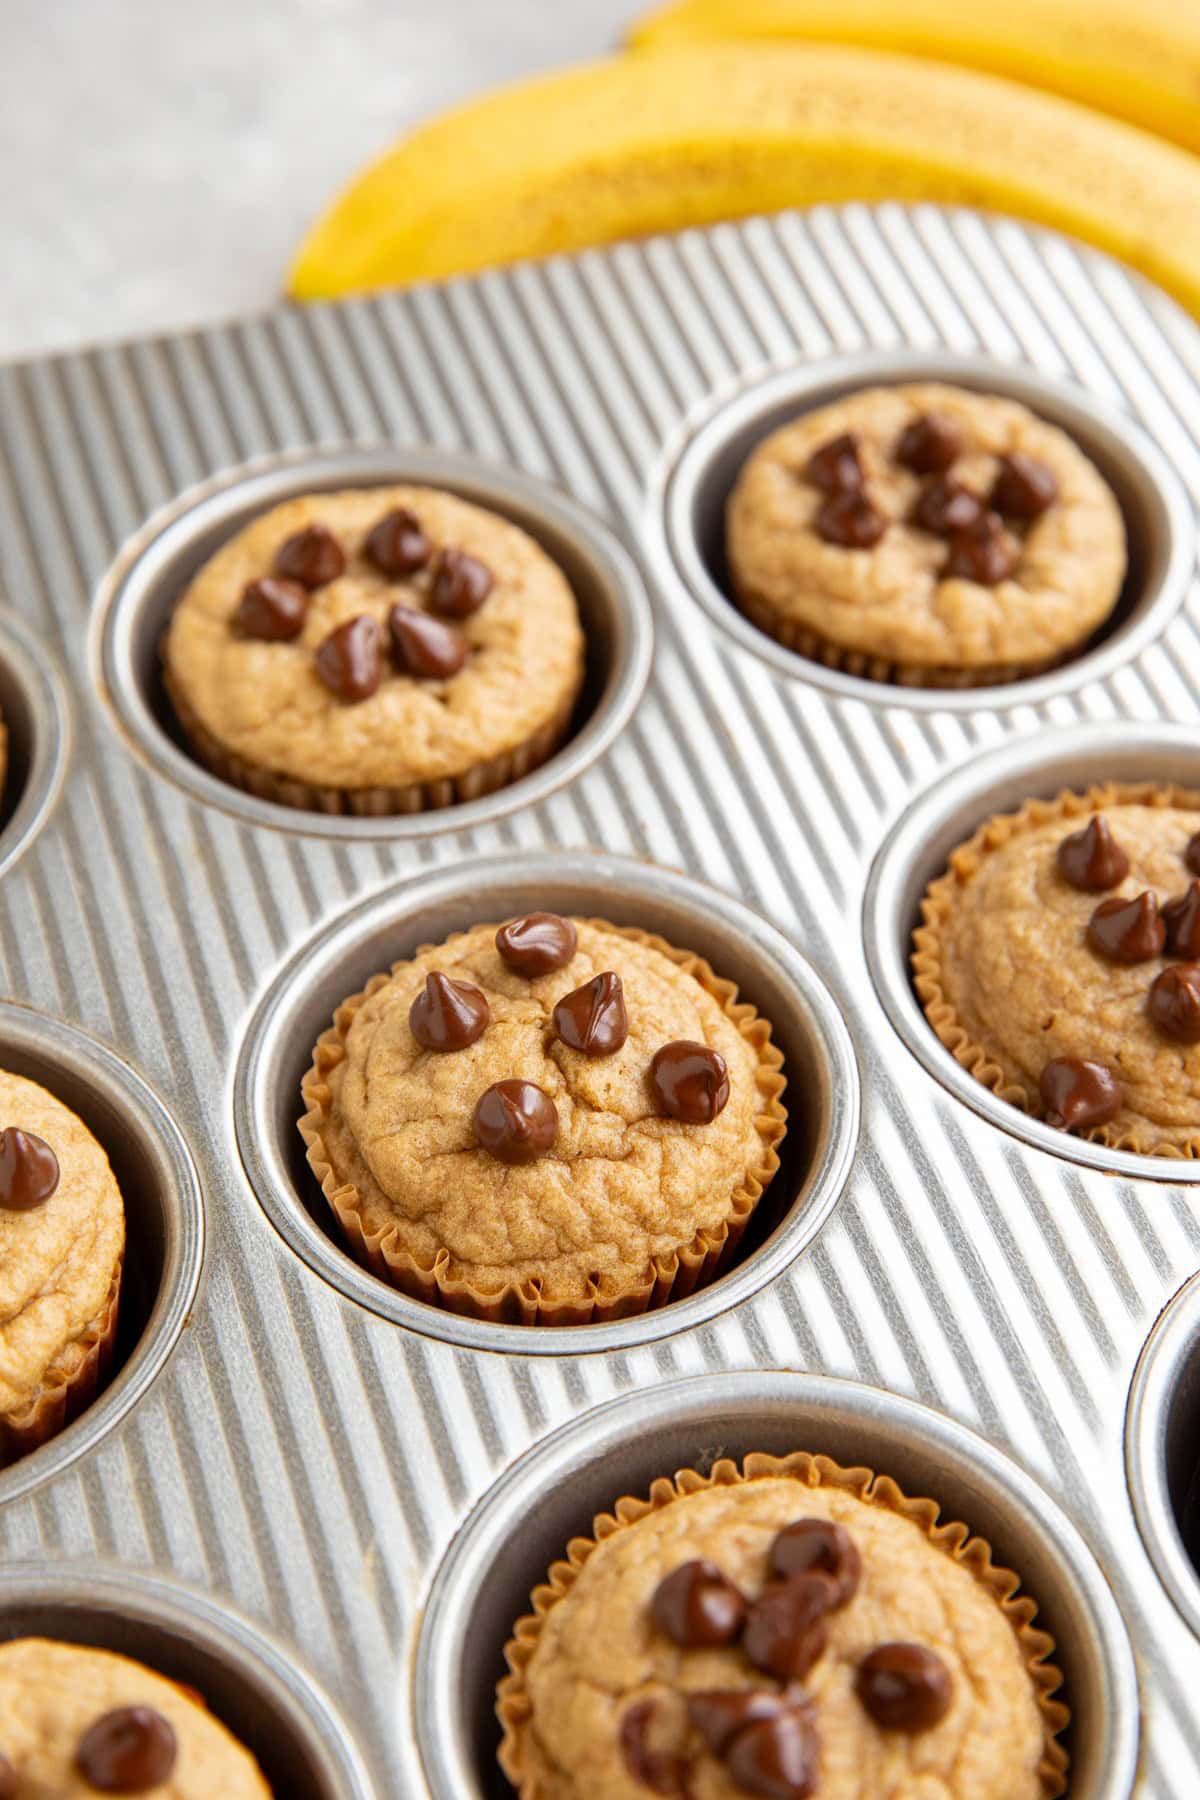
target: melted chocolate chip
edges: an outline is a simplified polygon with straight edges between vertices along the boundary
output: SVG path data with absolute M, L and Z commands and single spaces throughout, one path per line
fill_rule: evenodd
M 1019 452 L 1002 458 L 991 494 L 989 503 L 995 511 L 1008 518 L 1030 522 L 1044 513 L 1058 498 L 1058 482 L 1052 470 L 1038 460 Z
M 281 578 L 297 582 L 309 591 L 318 588 L 341 576 L 345 567 L 345 557 L 338 541 L 328 529 L 319 524 L 314 524 L 288 538 L 279 548 L 274 561 L 274 573 Z
M 76 1768 L 88 1785 L 102 1793 L 141 1794 L 170 1779 L 177 1757 L 177 1740 L 169 1722 L 149 1706 L 132 1706 L 110 1711 L 95 1722 L 82 1737 L 75 1756 Z
M 787 1709 L 776 1716 L 750 1724 L 732 1740 L 725 1761 L 730 1780 L 743 1792 L 769 1800 L 807 1800 L 818 1791 L 819 1738 L 810 1715 L 797 1709 Z
M 686 1040 L 677 1040 L 664 1045 L 655 1053 L 650 1066 L 650 1084 L 660 1113 L 687 1123 L 700 1124 L 710 1123 L 723 1109 L 729 1100 L 730 1086 L 726 1063 L 719 1053 L 702 1044 Z
M 399 579 L 417 572 L 427 564 L 432 554 L 432 546 L 415 514 L 405 508 L 396 508 L 383 516 L 369 532 L 364 545 L 364 555 L 381 573 L 393 579 Z
M 36 1134 L 11 1126 L 0 1132 L 0 1211 L 21 1212 L 33 1210 L 46 1202 L 57 1189 L 60 1177 L 59 1161 L 52 1147 Z
M 944 577 L 966 579 L 985 586 L 994 586 L 1012 574 L 1020 558 L 1020 545 L 1005 529 L 999 516 L 993 511 L 984 511 L 973 524 L 955 534 L 950 541 L 949 552 L 943 571 Z
M 856 1592 L 861 1575 L 861 1558 L 856 1544 L 845 1528 L 829 1520 L 810 1518 L 798 1520 L 782 1530 L 773 1541 L 769 1555 L 769 1569 L 773 1576 L 788 1579 L 815 1571 L 829 1575 L 838 1586 L 838 1606 L 846 1604 Z
M 1200 875 L 1200 830 L 1189 839 L 1184 852 L 1184 860 L 1188 868 L 1195 874 Z
M 554 1026 L 559 1039 L 568 1047 L 591 1057 L 611 1055 L 622 1047 L 628 1036 L 628 1025 L 621 979 L 615 972 L 604 972 L 568 994 L 556 1004 L 553 1013 Z
M 479 1146 L 497 1160 L 509 1165 L 520 1165 L 532 1162 L 552 1149 L 557 1134 L 558 1116 L 553 1100 L 536 1084 L 522 1079 L 510 1078 L 493 1084 L 480 1097 L 474 1110 L 474 1129 Z
M 577 930 L 570 920 L 553 913 L 534 912 L 509 921 L 496 932 L 496 947 L 503 961 L 516 972 L 532 978 L 552 972 L 566 965 L 576 953 Z
M 394 660 L 400 669 L 416 677 L 435 679 L 447 679 L 460 671 L 467 658 L 467 642 L 457 630 L 416 607 L 396 603 L 390 610 L 388 617 Z
M 238 626 L 246 636 L 267 641 L 285 641 L 296 637 L 303 629 L 309 605 L 309 591 L 298 582 L 267 577 L 247 584 L 242 593 L 235 616 Z
M 655 1627 L 675 1643 L 686 1648 L 712 1647 L 732 1642 L 741 1630 L 747 1611 L 745 1599 L 734 1583 L 728 1579 L 717 1565 L 705 1558 L 684 1562 L 660 1582 L 651 1600 L 651 1614 Z
M 0 1754 L 0 1800 L 15 1800 L 18 1792 L 18 1779 L 16 1771 L 11 1762 L 4 1756 Z
M 654 1700 L 645 1699 L 630 1706 L 622 1716 L 619 1738 L 623 1760 L 633 1778 L 652 1792 L 664 1795 L 676 1795 L 684 1792 L 685 1760 L 672 1751 L 652 1747 L 649 1741 L 649 1731 L 657 1709 Z
M 1153 1023 L 1162 1034 L 1178 1043 L 1191 1044 L 1200 1042 L 1200 963 L 1190 962 L 1168 967 L 1159 974 L 1151 985 L 1148 998 L 1148 1012 Z
M 472 984 L 452 979 L 439 971 L 427 975 L 424 989 L 414 999 L 409 1012 L 409 1022 L 413 1035 L 422 1047 L 435 1052 L 451 1052 L 466 1048 L 480 1037 L 489 1023 L 490 1014 L 487 1000 L 479 988 Z
M 962 481 L 952 477 L 940 477 L 926 484 L 913 509 L 913 520 L 921 529 L 938 536 L 951 537 L 975 524 L 984 513 L 984 504 L 978 495 Z
M 831 1576 L 816 1570 L 767 1588 L 748 1613 L 741 1643 L 748 1660 L 757 1668 L 782 1680 L 802 1680 L 824 1649 L 826 1640 L 826 1615 L 840 1604 L 838 1582 Z
M 1043 1069 L 1039 1082 L 1040 1095 L 1046 1109 L 1045 1121 L 1054 1128 L 1064 1130 L 1084 1129 L 1107 1122 L 1115 1116 L 1123 1101 L 1123 1090 L 1110 1068 L 1102 1062 L 1072 1057 L 1052 1059 Z
M 925 1732 L 939 1723 L 951 1707 L 953 1691 L 950 1673 L 939 1657 L 923 1645 L 906 1643 L 887 1643 L 868 1654 L 859 1665 L 854 1686 L 859 1699 L 874 1721 L 883 1728 L 911 1733 Z
M 828 543 L 847 548 L 870 548 L 880 541 L 887 528 L 887 520 L 864 492 L 857 490 L 844 490 L 833 494 L 823 502 L 816 515 L 816 526 L 821 537 Z
M 488 566 L 478 559 L 458 549 L 446 548 L 440 554 L 434 567 L 429 603 L 435 611 L 449 617 L 464 618 L 475 612 L 486 600 L 493 586 L 493 576 Z
M 932 412 L 917 417 L 903 432 L 896 446 L 895 460 L 903 466 L 921 474 L 940 474 L 947 470 L 962 451 L 962 431 L 955 419 L 944 413 Z
M 318 647 L 315 656 L 316 670 L 322 681 L 340 699 L 349 703 L 361 702 L 375 693 L 380 684 L 384 669 L 381 626 L 371 615 L 361 615 L 344 623 L 328 635 Z
M 1200 957 L 1200 880 L 1193 880 L 1183 894 L 1168 901 L 1162 908 L 1162 917 L 1166 931 L 1166 953 L 1191 960 Z
M 1129 858 L 1113 837 L 1107 821 L 1100 815 L 1095 815 L 1086 827 L 1063 838 L 1057 847 L 1056 864 L 1060 874 L 1076 889 L 1087 892 L 1100 892 L 1117 885 L 1128 874 Z
M 1151 959 L 1162 953 L 1166 937 L 1166 929 L 1160 916 L 1157 895 L 1148 890 L 1131 899 L 1113 898 L 1101 902 L 1093 911 L 1087 927 L 1087 943 L 1097 954 L 1116 962 L 1131 964 Z
M 735 1735 L 749 1725 L 778 1715 L 785 1703 L 777 1694 L 764 1690 L 745 1689 L 699 1690 L 687 1696 L 689 1722 L 700 1734 L 714 1755 L 722 1756 Z
M 830 440 L 818 448 L 811 457 L 805 471 L 809 481 L 827 494 L 857 491 L 863 486 L 864 478 L 860 457 L 860 444 L 856 433 L 844 433 Z

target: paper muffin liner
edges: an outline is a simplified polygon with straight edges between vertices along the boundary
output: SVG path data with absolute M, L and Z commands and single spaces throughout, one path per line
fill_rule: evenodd
M 459 773 L 427 781 L 395 786 L 379 785 L 351 789 L 309 782 L 277 773 L 240 755 L 223 744 L 201 721 L 168 667 L 164 665 L 164 683 L 181 728 L 195 754 L 214 775 L 255 797 L 294 808 L 328 814 L 379 817 L 438 810 L 486 796 L 514 783 L 543 764 L 559 747 L 567 733 L 578 694 L 578 683 L 551 717 L 523 742 L 495 757 L 476 763 Z
M 992 816 L 950 854 L 948 870 L 929 885 L 922 900 L 922 925 L 914 930 L 911 963 L 916 991 L 935 1033 L 958 1062 L 999 1098 L 1038 1118 L 1045 1112 L 1037 1087 L 1010 1080 L 986 1048 L 971 1037 L 943 988 L 942 938 L 962 883 L 973 875 L 988 852 L 1002 847 L 1024 832 L 1059 819 L 1070 823 L 1108 807 L 1133 804 L 1200 811 L 1200 792 L 1171 784 L 1114 782 L 1095 785 L 1083 792 L 1064 790 L 1050 800 L 1030 799 L 1015 813 Z M 1108 1147 L 1168 1158 L 1200 1157 L 1200 1131 L 1181 1146 L 1153 1141 L 1133 1124 L 1110 1123 L 1076 1134 Z
M 63 1348 L 50 1364 L 35 1395 L 20 1412 L 0 1413 L 0 1468 L 5 1467 L 54 1437 L 94 1400 L 111 1367 L 117 1337 L 123 1261 L 119 1259 L 104 1308 L 78 1339 Z
M 592 1536 L 571 1539 L 564 1558 L 551 1565 L 546 1580 L 531 1593 L 532 1612 L 517 1621 L 504 1652 L 509 1671 L 497 1686 L 496 1713 L 503 1733 L 498 1755 L 500 1765 L 522 1800 L 546 1800 L 545 1792 L 527 1766 L 526 1737 L 534 1712 L 525 1677 L 547 1615 L 570 1591 L 590 1557 L 605 1540 L 650 1514 L 704 1489 L 734 1486 L 765 1477 L 790 1477 L 806 1488 L 830 1487 L 846 1490 L 865 1503 L 885 1508 L 915 1523 L 935 1547 L 968 1571 L 994 1598 L 1016 1635 L 1045 1728 L 1045 1743 L 1038 1770 L 1047 1800 L 1065 1793 L 1069 1758 L 1058 1738 L 1069 1722 L 1069 1709 L 1055 1696 L 1063 1677 L 1052 1661 L 1055 1639 L 1034 1623 L 1038 1607 L 1032 1597 L 1020 1593 L 1020 1576 L 994 1563 L 990 1546 L 960 1522 L 942 1522 L 937 1501 L 907 1496 L 891 1478 L 864 1467 L 845 1468 L 824 1455 L 796 1452 L 783 1457 L 751 1452 L 740 1467 L 731 1459 L 719 1459 L 707 1476 L 689 1468 L 654 1482 L 647 1498 L 624 1496 L 593 1520 Z
M 747 1169 L 731 1192 L 728 1216 L 717 1225 L 703 1229 L 669 1256 L 652 1259 L 641 1279 L 619 1288 L 592 1281 L 586 1298 L 574 1300 L 543 1299 L 541 1278 L 533 1276 L 491 1292 L 474 1286 L 444 1248 L 428 1263 L 419 1261 L 397 1243 L 391 1231 L 368 1232 L 359 1213 L 360 1195 L 354 1184 L 338 1181 L 322 1136 L 330 1101 L 329 1074 L 345 1055 L 345 1039 L 359 1006 L 391 978 L 390 972 L 378 974 L 336 1010 L 333 1026 L 318 1039 L 312 1065 L 301 1085 L 306 1111 L 298 1123 L 310 1164 L 353 1255 L 369 1271 L 410 1296 L 460 1314 L 497 1323 L 556 1326 L 608 1322 L 642 1313 L 684 1298 L 711 1282 L 729 1265 L 760 1198 L 779 1168 L 778 1147 L 786 1133 L 787 1115 L 783 1102 L 782 1055 L 772 1041 L 770 1024 L 747 1002 L 738 1000 L 736 984 L 716 975 L 703 958 L 676 948 L 654 934 L 592 918 L 587 923 L 659 951 L 690 976 L 714 999 L 758 1055 L 756 1077 L 761 1109 L 756 1119 L 762 1158 Z

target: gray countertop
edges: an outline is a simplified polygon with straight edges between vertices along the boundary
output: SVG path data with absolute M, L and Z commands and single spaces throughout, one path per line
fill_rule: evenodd
M 269 305 L 304 228 L 355 169 L 417 121 L 489 87 L 550 67 L 600 56 L 617 42 L 637 0 L 281 0 L 2 0 L 0 26 L 6 102 L 0 112 L 0 236 L 8 254 L 0 294 L 0 357 L 7 358 L 212 320 Z

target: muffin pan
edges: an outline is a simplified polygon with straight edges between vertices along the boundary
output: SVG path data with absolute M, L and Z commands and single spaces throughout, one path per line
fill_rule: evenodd
M 235 1672 L 250 1638 L 264 1733 L 313 1674 L 338 1718 L 313 1705 L 329 1772 L 299 1730 L 279 1791 L 419 1800 L 488 1792 L 488 1686 L 528 1581 L 594 1507 L 707 1450 L 810 1446 L 876 1461 L 982 1529 L 1021 1572 L 1054 1628 L 1075 1714 L 1076 1799 L 1138 1799 L 1190 1800 L 1200 1788 L 1200 1584 L 1172 1519 L 1191 1422 L 1191 1350 L 1163 1326 L 1123 1429 L 1134 1367 L 1161 1311 L 1200 1266 L 1193 1165 L 1123 1156 L 1059 1136 L 992 1102 L 939 1047 L 908 987 L 906 938 L 925 879 L 984 812 L 1042 790 L 1105 775 L 1196 778 L 1200 693 L 1193 501 L 1200 495 L 1200 332 L 1167 301 L 1113 264 L 1054 235 L 952 209 L 848 206 L 717 229 L 0 372 L 0 704 L 13 732 L 18 782 L 0 838 L 0 1057 L 62 1092 L 119 1161 L 145 1291 L 131 1302 L 124 1367 L 63 1436 L 0 1476 L 0 1617 L 69 1627 L 64 1607 L 138 1643 L 150 1588 L 191 1596 L 152 1614 Z M 406 1299 L 365 1274 L 332 1237 L 296 1131 L 299 1074 L 337 999 L 420 940 L 536 902 L 632 919 L 708 956 L 768 1013 L 788 1061 L 793 1135 L 752 1242 L 712 1288 L 643 1318 L 571 1333 L 481 1325 Z M 254 512 L 299 489 L 406 477 L 443 483 L 523 522 L 568 567 L 590 635 L 589 685 L 575 735 L 544 768 L 488 799 L 410 819 L 330 818 L 262 804 L 211 778 L 174 737 L 158 678 L 158 644 L 169 609 L 200 560 Z M 1110 635 L 1056 673 L 1001 689 L 933 693 L 845 679 L 795 657 L 752 630 L 718 591 L 718 519 L 736 459 L 778 415 L 847 387 L 921 374 L 1014 392 L 1076 433 L 1119 492 L 1134 549 L 1134 575 Z

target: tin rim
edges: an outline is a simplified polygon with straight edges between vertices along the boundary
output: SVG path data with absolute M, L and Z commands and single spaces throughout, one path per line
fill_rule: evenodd
M 948 1517 L 961 1518 L 990 1542 L 999 1563 L 1016 1568 L 1054 1638 L 1071 1710 L 1072 1800 L 1126 1800 L 1135 1777 L 1139 1734 L 1138 1690 L 1132 1654 L 1117 1602 L 1084 1539 L 1045 1491 L 1003 1453 L 953 1420 L 913 1401 L 853 1381 L 813 1374 L 743 1370 L 690 1377 L 610 1402 L 544 1439 L 509 1468 L 471 1514 L 434 1576 L 415 1654 L 412 1699 L 418 1750 L 433 1800 L 479 1800 L 494 1790 L 479 1778 L 499 1736 L 490 1720 L 495 1682 L 503 1672 L 502 1648 L 516 1619 L 528 1609 L 528 1594 L 573 1535 L 590 1531 L 593 1516 L 624 1493 L 646 1493 L 653 1477 L 758 1450 L 778 1454 L 804 1448 L 891 1474 L 909 1493 L 934 1495 Z
M 41 1083 L 80 1115 L 110 1156 L 125 1202 L 128 1237 L 117 1367 L 93 1402 L 57 1435 L 0 1473 L 0 1506 L 21 1498 L 70 1467 L 104 1440 L 137 1406 L 168 1362 L 194 1304 L 203 1266 L 205 1231 L 201 1183 L 187 1143 L 160 1099 L 121 1057 L 74 1027 L 14 1003 L 0 1002 L 0 1060 L 5 1068 Z M 144 1314 L 136 1340 L 120 1352 L 135 1306 Z
M 721 630 L 779 672 L 845 698 L 911 710 L 1001 710 L 1040 702 L 1104 677 L 1133 659 L 1162 632 L 1182 602 L 1194 565 L 1195 519 L 1185 490 L 1162 452 L 1140 426 L 1081 391 L 1024 365 L 978 356 L 908 350 L 855 353 L 740 381 L 686 424 L 683 447 L 672 450 L 652 489 L 646 534 L 671 587 L 683 589 Z M 701 546 L 703 516 L 711 541 L 723 543 L 723 525 L 712 517 L 714 505 L 722 510 L 741 462 L 767 433 L 798 411 L 812 410 L 858 388 L 937 379 L 1019 400 L 1073 437 L 1115 489 L 1124 517 L 1140 593 L 1118 625 L 1102 627 L 1094 645 L 1048 673 L 1003 684 L 960 689 L 899 686 L 829 669 L 773 640 L 746 617 L 719 583 Z
M 275 977 L 250 1022 L 234 1072 L 233 1105 L 237 1144 L 251 1186 L 283 1239 L 313 1270 L 347 1297 L 392 1322 L 460 1346 L 521 1354 L 568 1355 L 619 1349 L 682 1332 L 737 1305 L 774 1278 L 816 1238 L 844 1188 L 859 1132 L 859 1075 L 850 1037 L 836 1004 L 812 968 L 787 939 L 742 903 L 685 875 L 600 852 L 503 855 L 431 871 L 344 912 L 303 945 Z M 467 1318 L 402 1294 L 359 1266 L 332 1233 L 337 1230 L 305 1161 L 297 1127 L 300 1081 L 315 1042 L 341 1000 L 398 957 L 485 919 L 510 917 L 533 906 L 639 924 L 705 956 L 769 1017 L 786 1061 L 790 1090 L 804 1092 L 804 1109 L 791 1105 L 783 1165 L 760 1207 L 768 1222 L 772 1193 L 788 1208 L 767 1238 L 724 1275 L 686 1300 L 609 1324 L 566 1327 L 503 1325 Z
M 529 476 L 498 468 L 469 454 L 419 447 L 337 445 L 280 453 L 229 469 L 188 490 L 153 515 L 122 547 L 96 592 L 91 641 L 92 676 L 122 737 L 137 754 L 190 795 L 257 825 L 339 839 L 409 839 L 474 828 L 542 800 L 592 765 L 628 722 L 641 696 L 652 664 L 653 626 L 649 601 L 635 561 L 609 527 L 577 502 Z M 323 814 L 258 798 L 209 773 L 170 732 L 169 704 L 161 690 L 157 647 L 171 609 L 197 567 L 249 519 L 297 493 L 410 481 L 438 486 L 507 517 L 534 537 L 563 568 L 575 591 L 587 641 L 586 714 L 556 752 L 536 770 L 492 794 L 449 807 L 378 817 Z
M 133 1574 L 104 1563 L 16 1564 L 0 1570 L 0 1642 L 17 1636 L 40 1635 L 111 1650 L 143 1662 L 202 1693 L 215 1713 L 258 1757 L 275 1792 L 303 1800 L 374 1800 L 375 1791 L 340 1713 L 291 1652 L 240 1614 L 160 1574 Z M 259 1743 L 278 1734 L 289 1742 L 283 1755 L 259 1754 Z M 214 1691 L 214 1683 L 227 1680 L 229 1698 Z M 249 1718 L 253 1728 L 239 1730 L 239 1720 Z
M 6 805 L 0 830 L 0 875 L 6 874 L 46 822 L 60 793 L 70 753 L 69 707 L 62 677 L 42 644 L 19 616 L 5 608 L 0 614 L 0 711 L 8 736 L 6 787 L 15 782 L 18 790 L 11 808 Z
M 955 1097 L 992 1124 L 1037 1149 L 1093 1169 L 1174 1184 L 1200 1182 L 1200 1160 L 1155 1156 L 1111 1148 L 1053 1129 L 1005 1101 L 973 1077 L 941 1043 L 925 1015 L 912 984 L 909 962 L 912 931 L 920 921 L 919 905 L 928 883 L 946 869 L 950 852 L 969 837 L 989 815 L 1015 810 L 1025 799 L 1110 780 L 1171 782 L 1200 787 L 1200 767 L 1194 733 L 1185 726 L 1116 724 L 1058 729 L 1003 745 L 935 781 L 903 813 L 886 838 L 871 868 L 865 893 L 863 923 L 867 961 L 876 991 L 893 1028 L 925 1069 Z
M 1127 1478 L 1135 1514 L 1145 1547 L 1169 1596 L 1193 1632 L 1200 1636 L 1200 1572 L 1186 1548 L 1179 1517 L 1187 1486 L 1200 1468 L 1196 1430 L 1200 1420 L 1200 1278 L 1199 1274 L 1187 1282 L 1161 1313 L 1141 1352 L 1131 1386 L 1126 1417 L 1125 1454 Z M 1190 1468 L 1178 1466 L 1191 1440 Z

